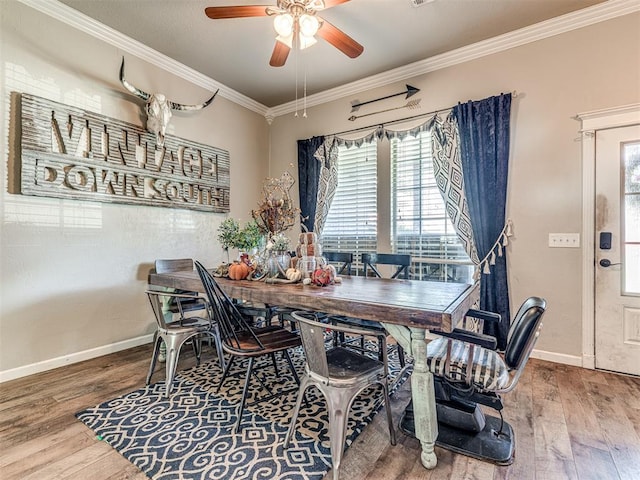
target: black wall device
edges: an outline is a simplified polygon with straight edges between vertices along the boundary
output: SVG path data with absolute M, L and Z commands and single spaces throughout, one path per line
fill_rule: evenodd
M 601 250 L 610 250 L 611 248 L 612 240 L 612 236 L 611 232 L 601 232 L 600 234 L 599 247 Z

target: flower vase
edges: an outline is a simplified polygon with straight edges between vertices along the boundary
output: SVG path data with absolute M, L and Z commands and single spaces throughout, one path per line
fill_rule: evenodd
M 272 251 L 267 261 L 267 268 L 269 277 L 276 278 L 278 277 L 285 278 L 285 274 L 286 270 L 290 267 L 291 259 L 290 254 L 286 251 Z
M 316 267 L 316 258 L 312 256 L 303 256 L 300 260 L 298 264 L 298 268 L 302 273 L 303 278 L 311 278 L 314 271 Z

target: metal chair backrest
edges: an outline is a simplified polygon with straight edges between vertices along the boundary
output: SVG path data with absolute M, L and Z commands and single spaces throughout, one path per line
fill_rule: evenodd
M 168 296 L 168 294 L 164 292 L 160 292 L 146 291 L 147 295 L 149 299 L 155 319 L 159 329 L 166 330 L 167 328 L 167 323 L 164 317 L 162 303 L 159 298 Z
M 183 259 L 157 259 L 155 262 L 155 269 L 158 274 L 178 272 L 179 271 L 192 271 L 194 267 L 193 259 L 189 258 L 185 258 Z
M 509 330 L 507 344 L 504 355 L 505 363 L 510 370 L 518 370 L 525 364 L 537 340 L 542 324 L 542 318 L 546 310 L 546 301 L 538 297 L 529 297 L 522 305 L 518 311 Z
M 264 350 L 264 346 L 258 338 L 251 327 L 229 297 L 220 287 L 214 278 L 200 262 L 196 261 L 195 266 L 203 285 L 207 297 L 210 303 L 213 317 L 219 326 L 222 340 L 226 348 L 234 352 L 254 352 Z
M 194 267 L 194 261 L 190 258 L 182 258 L 180 259 L 157 259 L 155 262 L 155 272 L 159 274 L 170 273 L 184 271 L 193 271 Z M 174 313 L 179 313 L 182 319 L 184 319 L 184 313 L 188 311 L 200 310 L 204 307 L 204 303 L 195 299 L 184 299 L 174 298 L 171 302 L 170 310 Z M 198 296 L 197 292 L 178 289 L 173 289 L 174 292 L 179 293 L 183 293 Z
M 397 268 L 390 278 L 394 279 L 399 278 L 409 279 L 409 271 L 411 264 L 411 256 L 407 254 L 393 254 L 371 253 L 362 253 L 361 258 L 364 268 L 364 276 L 368 277 L 368 269 L 370 269 L 376 277 L 382 278 L 382 276 L 375 266 L 378 265 L 395 265 Z
M 298 311 L 295 318 L 299 323 L 299 330 L 309 370 L 317 375 L 326 378 L 329 376 L 329 372 L 324 341 L 324 332 L 325 326 L 317 321 L 317 317 L 311 312 L 302 312 Z
M 322 256 L 330 263 L 343 263 L 340 267 L 336 269 L 338 274 L 340 275 L 342 274 L 351 275 L 351 272 L 353 260 L 353 253 L 347 252 L 330 252 L 325 251 Z

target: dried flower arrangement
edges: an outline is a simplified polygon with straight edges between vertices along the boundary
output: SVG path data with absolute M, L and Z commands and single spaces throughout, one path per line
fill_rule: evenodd
M 286 231 L 294 225 L 300 213 L 300 209 L 294 207 L 289 194 L 290 189 L 294 183 L 293 177 L 286 171 L 280 178 L 267 178 L 263 186 L 264 199 L 259 204 L 257 209 L 252 211 L 252 215 L 262 233 L 266 234 L 270 238 L 279 233 Z
M 295 182 L 290 173 L 286 172 L 279 178 L 267 178 L 263 185 L 263 200 L 258 203 L 258 209 L 251 211 L 253 219 L 243 227 L 234 218 L 227 218 L 220 225 L 218 229 L 218 240 L 223 248 L 227 253 L 227 261 L 229 248 L 237 248 L 240 252 L 249 253 L 255 248 L 260 246 L 263 240 L 267 240 L 266 249 L 263 242 L 261 250 L 244 260 L 251 265 L 252 269 L 251 277 L 255 279 L 270 275 L 275 278 L 281 273 L 284 274 L 289 265 L 290 258 L 288 252 L 291 242 L 284 232 L 292 227 L 298 219 L 300 210 L 294 207 L 289 192 Z M 220 270 L 220 275 L 225 275 L 224 270 Z M 287 253 L 286 257 L 281 252 Z

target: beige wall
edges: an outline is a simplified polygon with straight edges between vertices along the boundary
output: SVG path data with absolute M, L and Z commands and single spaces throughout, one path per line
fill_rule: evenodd
M 224 259 L 215 233 L 223 215 L 185 210 L 76 201 L 7 194 L 7 133 L 9 129 L 9 98 L 12 91 L 29 93 L 132 123 L 141 124 L 141 102 L 124 91 L 118 79 L 122 51 L 14 1 L 0 1 L 0 78 L 2 105 L 0 125 L 2 131 L 0 177 L 0 379 L 40 370 L 39 361 L 49 365 L 94 355 L 144 340 L 154 331 L 152 316 L 144 292 L 148 270 L 155 258 L 193 257 L 212 267 Z M 174 114 L 169 134 L 228 150 L 231 158 L 231 215 L 246 222 L 256 204 L 263 179 L 268 173 L 268 125 L 264 118 L 219 96 L 208 108 L 199 112 Z M 127 79 L 147 91 L 165 93 L 170 99 L 183 103 L 199 103 L 211 95 L 207 91 L 126 53 Z
M 571 118 L 577 113 L 640 101 L 640 14 L 633 14 L 407 80 L 420 89 L 421 111 L 426 112 L 512 90 L 519 92 L 512 109 L 512 147 L 507 215 L 514 220 L 515 234 L 509 253 L 511 299 L 514 307 L 530 294 L 545 296 L 550 309 L 538 349 L 578 359 L 581 352 L 581 249 L 548 249 L 547 238 L 549 232 L 580 232 L 582 210 L 579 123 Z M 72 361 L 145 340 L 153 330 L 152 318 L 143 294 L 148 269 L 155 258 L 189 256 L 214 266 L 224 258 L 216 242 L 216 228 L 224 216 L 184 210 L 72 201 L 7 194 L 7 135 L 0 144 L 0 196 L 0 380 L 38 370 L 43 365 Z M 140 125 L 140 103 L 125 93 L 116 76 L 123 52 L 17 2 L 0 2 L 0 92 L 3 102 L 0 131 L 9 132 L 10 91 L 26 92 Z M 209 108 L 197 113 L 174 115 L 169 134 L 227 149 L 231 157 L 232 216 L 245 221 L 256 202 L 264 176 L 278 176 L 287 169 L 296 177 L 296 140 L 398 118 L 398 111 L 349 123 L 351 97 L 308 109 L 308 118 L 277 117 L 270 128 L 262 117 L 219 96 Z M 161 91 L 178 102 L 199 103 L 209 92 L 131 55 L 127 55 L 127 76 L 147 91 Z M 361 101 L 397 92 L 406 82 L 358 94 Z
M 582 354 L 581 281 L 581 249 L 554 249 L 547 247 L 550 232 L 580 232 L 582 228 L 581 146 L 578 141 L 580 124 L 571 117 L 581 112 L 640 102 L 640 14 L 636 13 L 584 28 L 407 80 L 422 91 L 414 98 L 421 98 L 421 111 L 427 112 L 452 106 L 459 101 L 476 100 L 503 92 L 518 91 L 512 110 L 512 136 L 507 216 L 513 220 L 515 236 L 509 250 L 509 279 L 512 307 L 517 307 L 528 295 L 540 295 L 547 299 L 549 307 L 542 335 L 536 349 L 556 354 L 555 359 L 566 355 L 568 361 L 577 361 Z M 374 116 L 352 122 L 348 121 L 351 97 L 309 109 L 306 120 L 288 115 L 276 118 L 271 129 L 271 171 L 278 171 L 296 159 L 296 140 L 345 130 L 410 115 L 413 111 Z M 404 82 L 358 94 L 360 100 L 372 99 L 402 90 Z

